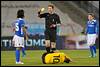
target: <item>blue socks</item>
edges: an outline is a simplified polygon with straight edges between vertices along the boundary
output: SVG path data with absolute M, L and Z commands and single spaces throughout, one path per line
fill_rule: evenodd
M 96 46 L 93 45 L 91 46 L 90 47 L 91 56 L 94 57 L 96 56 Z
M 93 49 L 96 54 L 96 47 L 97 46 L 93 45 Z
M 20 60 L 20 50 L 16 48 L 16 62 L 19 62 Z
M 91 56 L 93 56 L 93 47 L 91 45 L 90 48 Z
M 24 46 L 22 49 L 22 57 L 24 57 L 26 55 Z
M 20 60 L 20 51 L 17 47 L 15 52 L 16 58 L 16 62 L 19 62 Z M 25 50 L 25 48 L 22 48 L 22 56 L 25 56 L 26 55 Z

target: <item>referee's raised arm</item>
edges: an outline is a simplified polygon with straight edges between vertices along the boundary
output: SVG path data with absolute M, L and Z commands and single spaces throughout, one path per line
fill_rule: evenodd
M 46 17 L 46 13 L 41 14 L 42 10 L 42 8 L 39 12 L 38 10 L 38 17 L 42 18 Z

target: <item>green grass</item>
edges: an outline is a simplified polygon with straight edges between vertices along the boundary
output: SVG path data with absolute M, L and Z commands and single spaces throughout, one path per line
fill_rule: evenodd
M 41 58 L 42 54 L 46 51 L 42 50 L 28 50 L 26 51 L 27 55 L 24 57 L 21 57 L 21 60 L 25 63 L 23 65 L 21 64 L 15 64 L 15 51 L 1 51 L 1 66 L 99 66 L 99 50 L 97 50 L 97 57 L 93 58 L 89 58 L 88 55 L 89 57 L 89 51 L 87 50 L 60 50 L 60 52 L 63 52 L 72 58 L 73 62 L 60 64 L 43 64 Z M 22 54 L 20 55 L 22 56 Z

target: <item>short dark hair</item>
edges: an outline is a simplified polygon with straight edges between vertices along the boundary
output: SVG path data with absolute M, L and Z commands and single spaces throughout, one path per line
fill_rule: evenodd
M 88 15 L 92 15 L 90 16 L 95 17 L 94 13 L 88 13 Z
M 54 6 L 51 4 L 49 5 L 48 6 L 48 7 L 52 7 L 54 10 Z
M 24 11 L 25 10 L 21 9 L 17 11 L 17 18 L 24 18 Z

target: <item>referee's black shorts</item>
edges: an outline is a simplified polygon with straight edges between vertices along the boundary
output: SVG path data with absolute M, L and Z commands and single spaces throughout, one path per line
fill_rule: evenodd
M 45 38 L 46 40 L 50 40 L 50 42 L 56 42 L 56 30 L 54 29 L 50 29 L 52 30 L 45 30 Z

